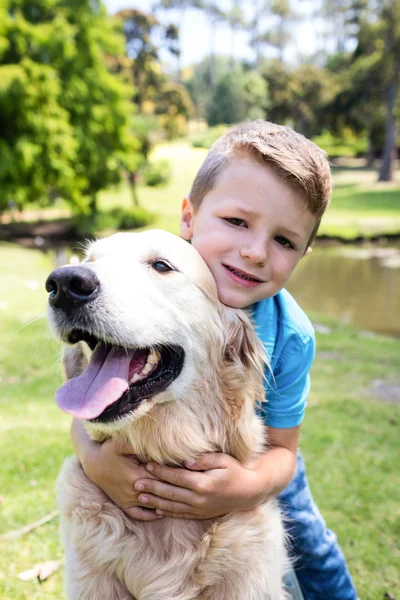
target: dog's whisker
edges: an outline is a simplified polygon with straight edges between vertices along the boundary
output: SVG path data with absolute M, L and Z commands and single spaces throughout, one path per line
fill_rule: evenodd
M 17 331 L 17 333 L 18 333 L 30 325 L 37 321 L 46 317 L 46 313 L 44 313 L 40 315 L 33 318 L 29 321 L 20 327 Z M 46 325 L 45 326 L 46 328 Z

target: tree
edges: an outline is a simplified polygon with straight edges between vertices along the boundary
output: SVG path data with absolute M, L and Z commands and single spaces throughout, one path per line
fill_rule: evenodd
M 7 123 L 7 137 L 2 144 L 2 151 L 16 164 L 20 159 L 22 146 L 27 149 L 26 141 L 32 133 L 35 147 L 35 166 L 41 173 L 41 184 L 33 187 L 29 197 L 25 194 L 25 200 L 33 200 L 33 194 L 44 199 L 46 193 L 49 199 L 66 192 L 64 182 L 61 189 L 54 184 L 55 170 L 64 173 L 59 182 L 70 180 L 70 172 L 74 174 L 71 194 L 82 206 L 86 204 L 93 213 L 96 209 L 97 194 L 100 190 L 120 180 L 124 169 L 132 169 L 136 159 L 136 141 L 131 131 L 132 107 L 130 100 L 131 89 L 113 72 L 113 58 L 124 55 L 124 42 L 116 23 L 108 18 L 100 2 L 95 0 L 37 0 L 34 4 L 28 0 L 6 0 L 6 18 L 1 21 L 0 29 L 1 49 L 0 67 L 8 72 L 8 87 L 23 104 L 23 118 Z M 46 87 L 46 77 L 49 83 L 50 97 L 46 100 L 44 91 L 35 97 L 30 84 L 39 81 Z M 17 180 L 18 170 L 8 171 L 8 190 L 21 187 L 23 183 Z M 53 153 L 52 129 L 64 132 L 65 144 L 59 142 Z M 37 109 L 42 127 L 39 133 L 38 117 Z M 24 183 L 26 189 L 30 186 L 29 178 Z M 58 163 L 54 155 L 58 153 L 60 157 Z M 46 110 L 52 101 L 50 113 Z
M 176 11 L 178 22 L 174 26 L 174 36 L 173 34 L 174 43 L 172 49 L 177 61 L 177 71 L 176 78 L 179 83 L 181 80 L 181 73 L 182 69 L 181 64 L 181 57 L 182 53 L 180 43 L 180 33 L 183 27 L 186 11 L 190 8 L 203 8 L 202 0 L 159 0 L 161 1 L 154 6 L 155 10 L 162 9 L 169 11 L 170 10 Z
M 215 84 L 217 76 L 216 71 L 215 46 L 215 41 L 217 25 L 222 22 L 227 20 L 227 13 L 222 10 L 214 0 L 208 0 L 204 5 L 204 9 L 207 16 L 210 27 L 211 34 L 210 49 L 210 85 L 213 87 Z
M 218 81 L 213 94 L 208 113 L 208 121 L 209 125 L 225 124 L 233 124 L 244 120 L 265 117 L 265 113 L 268 106 L 268 89 L 265 81 L 260 74 L 255 71 L 249 71 L 245 72 L 238 64 L 234 70 L 223 74 Z
M 255 51 L 256 58 L 255 63 L 257 68 L 260 68 L 261 64 L 263 40 L 261 34 L 261 28 L 263 17 L 270 14 L 270 0 L 255 0 L 253 3 L 253 15 L 248 24 L 250 32 L 250 45 Z
M 387 75 L 385 94 L 386 98 L 386 110 L 387 112 L 385 130 L 385 139 L 380 170 L 379 171 L 379 181 L 391 181 L 393 176 L 393 165 L 396 154 L 396 138 L 397 126 L 395 112 L 397 98 L 398 96 L 400 72 L 400 0 L 382 0 L 381 21 L 382 32 L 384 41 L 383 57 Z
M 140 125 L 138 131 L 141 142 L 141 152 L 145 152 L 146 146 L 151 143 L 150 136 L 162 127 L 167 137 L 171 138 L 186 133 L 187 118 L 192 114 L 193 107 L 189 96 L 184 86 L 174 81 L 164 73 L 159 54 L 163 45 L 171 52 L 171 39 L 175 36 L 171 32 L 172 25 L 163 26 L 154 16 L 135 9 L 127 9 L 119 12 L 117 16 L 122 22 L 125 33 L 128 53 L 130 60 L 128 67 L 133 85 L 132 99 L 142 117 L 135 117 L 135 123 Z M 144 142 L 143 131 L 147 131 L 147 141 Z M 158 39 L 158 46 L 154 41 Z
M 29 202 L 37 201 L 48 203 L 51 198 L 62 196 L 79 207 L 83 181 L 75 176 L 74 166 L 77 160 L 77 145 L 67 111 L 60 106 L 61 88 L 53 67 L 38 64 L 25 57 L 20 63 L 0 66 L 0 180 L 1 184 L 0 211 L 5 210 L 11 202 L 21 209 Z
M 231 29 L 231 67 L 233 67 L 235 58 L 236 32 L 244 28 L 245 24 L 245 20 L 241 4 L 241 0 L 232 0 L 232 8 L 226 13 L 226 17 Z
M 256 50 L 256 60 L 259 65 L 261 61 L 261 50 L 262 46 L 272 47 L 277 50 L 278 56 L 278 60 L 283 63 L 285 49 L 292 38 L 292 26 L 294 21 L 298 18 L 295 12 L 291 8 L 289 0 L 259 0 L 255 7 L 255 11 L 251 26 L 252 33 L 251 38 L 251 44 Z M 273 24 L 268 24 L 268 28 L 263 27 L 262 19 L 267 16 L 273 19 Z
M 320 132 L 327 104 L 332 100 L 338 88 L 335 78 L 323 68 L 305 64 L 295 68 L 285 65 L 276 59 L 268 62 L 264 65 L 263 75 L 267 82 L 270 93 L 270 105 L 268 111 L 268 118 L 275 122 L 284 124 L 288 122 L 298 131 L 309 137 Z
M 225 73 L 229 71 L 230 65 L 230 59 L 224 56 L 218 55 L 212 59 L 210 56 L 205 57 L 202 61 L 185 69 L 184 83 L 195 106 L 195 113 L 198 118 L 206 118 L 212 101 L 212 93 L 215 88 L 216 83 Z
M 370 30 L 366 39 L 370 53 L 365 55 L 358 47 L 355 53 L 345 53 L 333 56 L 328 62 L 327 67 L 336 80 L 337 93 L 326 106 L 323 119 L 324 125 L 337 135 L 341 135 L 346 128 L 350 128 L 358 135 L 366 134 L 368 141 L 368 147 L 366 155 L 366 166 L 372 166 L 377 153 L 383 148 L 384 128 L 384 113 L 383 94 L 384 80 L 380 54 L 376 50 L 373 31 Z

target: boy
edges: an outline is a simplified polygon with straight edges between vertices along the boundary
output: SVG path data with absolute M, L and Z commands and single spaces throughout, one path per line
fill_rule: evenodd
M 134 519 L 152 520 L 166 516 L 179 518 L 202 519 L 225 515 L 231 511 L 252 509 L 270 495 L 281 493 L 279 497 L 282 508 L 288 517 L 296 572 L 305 600 L 356 600 L 356 593 L 334 534 L 328 531 L 312 499 L 298 447 L 301 423 L 309 390 L 309 370 L 314 357 L 314 337 L 311 324 L 293 299 L 283 288 L 300 259 L 310 253 L 321 218 L 329 203 L 332 184 L 329 166 L 324 153 L 310 141 L 290 129 L 259 120 L 238 126 L 220 138 L 212 147 L 195 179 L 189 196 L 183 200 L 181 219 L 181 235 L 199 251 L 215 278 L 220 301 L 232 307 L 251 309 L 259 335 L 271 358 L 273 375 L 267 373 L 265 419 L 268 430 L 269 451 L 250 464 L 242 465 L 231 457 L 221 454 L 207 454 L 183 468 L 171 468 L 154 464 L 140 465 L 135 457 L 126 455 L 123 448 L 110 441 L 100 444 L 92 442 L 79 422 L 74 422 L 72 428 L 73 444 L 87 475 Z

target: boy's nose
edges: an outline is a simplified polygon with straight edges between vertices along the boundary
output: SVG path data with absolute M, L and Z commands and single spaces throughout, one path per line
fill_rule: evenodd
M 240 253 L 243 258 L 255 263 L 260 266 L 264 266 L 267 262 L 268 258 L 267 244 L 263 243 L 264 244 L 255 244 L 249 245 L 243 248 Z

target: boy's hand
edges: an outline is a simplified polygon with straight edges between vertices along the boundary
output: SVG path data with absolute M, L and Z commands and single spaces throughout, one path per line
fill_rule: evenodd
M 110 439 L 101 444 L 91 441 L 85 452 L 80 453 L 81 462 L 84 470 L 89 479 L 102 489 L 111 500 L 133 519 L 144 521 L 151 521 L 163 518 L 151 510 L 141 507 L 138 498 L 138 493 L 133 486 L 139 477 L 154 478 L 138 460 L 134 455 L 129 455 L 130 448 L 117 443 Z
M 135 488 L 139 493 L 138 500 L 141 505 L 155 508 L 158 515 L 190 519 L 207 519 L 225 515 L 234 510 L 250 510 L 266 499 L 265 480 L 254 466 L 254 462 L 244 466 L 231 456 L 224 454 L 205 454 L 197 459 L 195 464 L 186 463 L 186 468 L 174 468 L 162 466 L 155 463 L 150 463 L 146 466 L 148 474 L 145 478 L 138 479 L 135 483 Z M 151 475 L 155 475 L 157 479 L 150 479 Z

